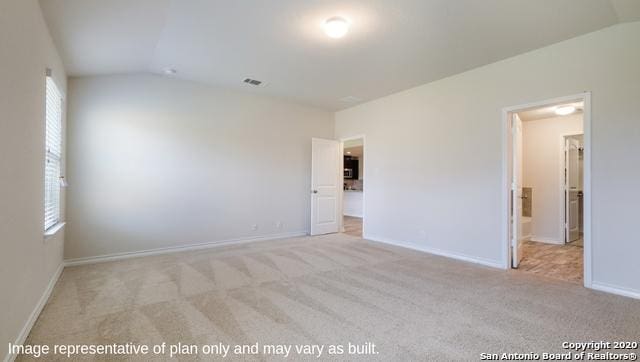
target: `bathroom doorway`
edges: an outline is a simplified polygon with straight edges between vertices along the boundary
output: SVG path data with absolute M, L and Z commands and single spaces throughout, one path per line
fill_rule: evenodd
M 546 277 L 584 284 L 590 288 L 590 201 L 589 136 L 590 128 L 589 93 L 559 99 L 507 108 L 503 113 L 506 134 L 505 155 L 505 169 L 507 229 L 505 241 L 505 267 Z
M 365 171 L 365 141 L 364 136 L 341 139 L 343 147 L 343 205 L 342 209 L 343 219 L 343 233 L 358 237 L 363 237 L 365 207 L 364 209 Z

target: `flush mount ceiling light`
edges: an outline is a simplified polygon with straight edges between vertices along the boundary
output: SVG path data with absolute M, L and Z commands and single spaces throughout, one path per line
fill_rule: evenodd
M 163 71 L 164 74 L 169 76 L 174 75 L 177 73 L 177 70 L 173 68 L 165 68 Z
M 558 115 L 565 116 L 563 115 L 568 115 L 575 112 L 576 111 L 576 107 L 572 106 L 560 106 L 555 109 L 555 113 Z
M 347 102 L 351 103 L 354 102 L 358 102 L 362 100 L 363 99 L 353 96 L 347 96 L 342 98 L 339 100 L 343 102 Z
M 348 32 L 349 28 L 349 24 L 346 19 L 338 16 L 329 18 L 325 21 L 324 26 L 324 30 L 327 35 L 332 38 L 342 38 Z

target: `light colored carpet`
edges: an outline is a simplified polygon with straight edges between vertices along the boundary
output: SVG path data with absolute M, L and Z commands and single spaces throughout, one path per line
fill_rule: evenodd
M 481 353 L 562 351 L 562 341 L 635 340 L 640 336 L 640 301 L 588 290 L 574 284 L 520 273 L 507 272 L 367 241 L 343 234 L 279 240 L 67 268 L 27 340 L 31 344 L 185 343 L 197 345 L 223 343 L 339 344 L 373 342 L 380 354 L 359 357 L 364 360 L 478 360 Z M 260 360 L 281 360 L 273 356 L 256 356 Z M 345 353 L 340 360 L 358 359 Z M 137 360 L 151 360 L 148 355 Z M 289 356 L 299 361 L 301 356 Z M 205 361 L 212 357 L 199 356 Z

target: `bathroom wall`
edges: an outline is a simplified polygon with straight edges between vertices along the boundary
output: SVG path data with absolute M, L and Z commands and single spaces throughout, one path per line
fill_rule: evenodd
M 543 119 L 523 122 L 523 187 L 532 187 L 532 205 L 531 240 L 552 243 L 563 243 L 563 223 L 564 201 L 563 191 L 564 145 L 564 135 L 583 134 L 583 118 L 582 113 L 568 116 Z

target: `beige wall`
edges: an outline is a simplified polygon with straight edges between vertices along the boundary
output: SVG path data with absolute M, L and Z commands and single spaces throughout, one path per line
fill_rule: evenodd
M 43 239 L 44 207 L 45 69 L 51 68 L 57 84 L 62 91 L 66 91 L 66 76 L 43 19 L 36 0 L 0 1 L 0 168 L 2 172 L 0 185 L 0 358 L 6 357 L 8 342 L 15 342 L 62 261 L 64 232 L 46 240 Z
M 532 240 L 555 243 L 563 243 L 564 238 L 563 227 L 563 178 L 564 156 L 563 152 L 565 135 L 583 134 L 583 118 L 582 114 L 550 118 L 523 122 L 523 187 L 532 187 Z
M 640 164 L 640 35 L 640 22 L 618 25 L 382 98 L 336 113 L 336 137 L 340 138 L 364 134 L 367 141 L 365 230 L 369 237 L 496 265 L 505 265 L 503 241 L 507 237 L 503 222 L 503 133 L 501 115 L 502 108 L 588 91 L 592 92 L 592 189 L 593 280 L 597 285 L 640 294 L 640 262 L 640 245 L 637 241 L 637 207 L 640 203 L 640 168 L 628 166 Z
M 71 259 L 237 239 L 306 232 L 309 224 L 311 137 L 332 138 L 334 131 L 333 113 L 261 96 L 225 90 L 159 76 L 141 75 L 92 77 L 71 79 L 69 86 L 68 167 L 68 223 L 65 256 Z

